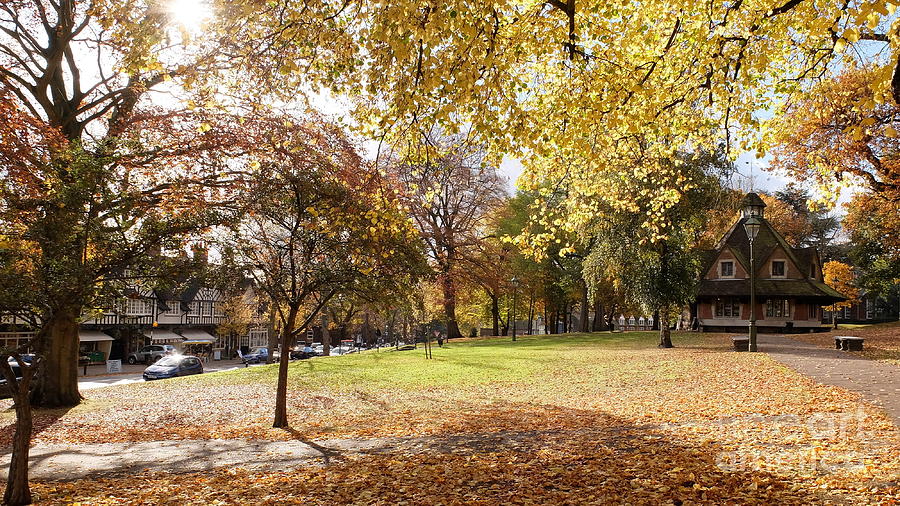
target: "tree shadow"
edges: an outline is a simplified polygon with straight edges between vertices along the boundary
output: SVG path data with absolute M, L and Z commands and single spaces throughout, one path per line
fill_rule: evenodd
M 152 470 L 194 475 L 170 480 L 190 494 L 191 480 L 220 468 L 244 467 L 250 469 L 250 480 L 276 470 L 279 480 L 264 480 L 269 501 L 280 496 L 305 499 L 312 503 L 339 504 L 358 497 L 390 504 L 408 499 L 417 504 L 472 503 L 497 504 L 527 500 L 538 503 L 618 503 L 655 504 L 695 502 L 718 504 L 729 502 L 752 503 L 807 504 L 843 498 L 819 493 L 813 485 L 758 468 L 760 454 L 745 460 L 717 442 L 685 439 L 657 426 L 636 424 L 615 415 L 590 410 L 521 403 L 505 403 L 476 414 L 462 415 L 458 425 L 470 429 L 426 436 L 312 440 L 297 429 L 285 429 L 297 445 L 291 448 L 309 448 L 301 458 L 280 446 L 269 446 L 260 441 L 259 454 L 242 462 L 233 442 L 209 442 L 204 447 L 184 440 L 184 451 L 172 456 L 169 451 Z M 92 457 L 112 458 L 118 451 L 129 452 L 125 444 L 55 450 L 35 457 L 32 466 L 46 465 L 51 458 L 63 456 L 69 461 L 89 462 Z M 81 474 L 96 480 L 140 472 L 144 463 L 120 457 L 121 467 Z M 129 491 L 120 491 L 118 497 L 127 501 Z M 340 486 L 321 487 L 323 479 Z
M 62 408 L 32 408 L 32 439 L 50 427 L 70 411 L 73 407 L 66 407 Z M 12 413 L 13 415 L 10 423 L 0 427 L 0 452 L 11 451 L 16 424 L 15 419 L 15 408 L 11 406 L 4 411 L 4 413 Z

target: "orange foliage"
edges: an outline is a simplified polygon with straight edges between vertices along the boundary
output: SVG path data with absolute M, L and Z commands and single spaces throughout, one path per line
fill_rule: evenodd
M 859 291 L 855 284 L 855 279 L 852 267 L 844 263 L 836 261 L 828 261 L 823 266 L 823 270 L 824 280 L 826 284 L 845 296 L 849 300 L 831 305 L 838 308 L 848 307 L 853 303 L 858 301 L 859 295 Z
M 785 239 L 791 246 L 797 246 L 812 233 L 812 226 L 806 218 L 796 213 L 790 205 L 767 194 L 759 194 L 766 205 L 765 212 L 765 217 Z
M 855 177 L 877 193 L 883 194 L 895 203 L 900 197 L 900 136 L 894 122 L 900 111 L 900 106 L 892 102 L 875 103 L 873 90 L 876 68 L 851 68 L 833 79 L 821 82 L 804 100 L 789 104 L 771 139 L 777 145 L 771 167 L 799 180 L 813 180 L 826 188 L 833 188 L 846 176 Z

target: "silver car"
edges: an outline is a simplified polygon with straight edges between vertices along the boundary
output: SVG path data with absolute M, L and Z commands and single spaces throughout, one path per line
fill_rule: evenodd
M 154 363 L 162 357 L 176 353 L 175 347 L 171 345 L 148 345 L 135 352 L 131 353 L 127 358 L 127 362 L 132 365 L 139 362 L 146 363 Z

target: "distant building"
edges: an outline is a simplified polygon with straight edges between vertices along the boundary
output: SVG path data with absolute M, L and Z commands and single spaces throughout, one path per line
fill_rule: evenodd
M 225 294 L 214 288 L 204 286 L 200 281 L 193 279 L 181 284 L 183 288 L 177 291 L 131 285 L 122 290 L 119 295 L 102 303 L 96 308 L 87 310 L 79 327 L 80 352 L 96 363 L 111 359 L 125 360 L 129 354 L 148 344 L 173 344 L 176 348 L 198 352 L 203 351 L 215 356 L 215 350 L 221 358 L 230 358 L 238 347 L 267 346 L 270 329 L 265 317 L 263 304 L 251 284 L 247 282 L 239 294 Z M 217 326 L 226 318 L 225 305 L 227 296 L 238 296 L 249 308 L 249 323 L 247 332 L 240 335 L 218 335 Z M 1 316 L 0 321 L 0 347 L 15 347 L 25 343 L 35 334 L 28 322 L 12 316 Z M 205 252 L 195 251 L 197 261 L 206 262 Z
M 838 308 L 833 315 L 830 307 L 823 308 L 823 323 L 831 323 L 834 316 L 838 323 L 853 324 L 867 324 L 894 321 L 898 320 L 898 306 L 900 302 L 897 297 L 875 296 L 863 291 L 860 295 L 859 300 L 846 307 Z
M 700 329 L 705 331 L 746 332 L 749 324 L 750 306 L 750 244 L 743 225 L 751 215 L 761 219 L 762 225 L 753 245 L 756 277 L 756 315 L 758 329 L 762 332 L 805 332 L 827 330 L 827 325 L 823 325 L 821 307 L 846 298 L 823 282 L 822 263 L 815 248 L 793 248 L 764 217 L 765 202 L 755 193 L 749 193 L 742 202 L 742 216 L 718 243 L 715 249 L 706 253 L 696 306 L 696 319 Z

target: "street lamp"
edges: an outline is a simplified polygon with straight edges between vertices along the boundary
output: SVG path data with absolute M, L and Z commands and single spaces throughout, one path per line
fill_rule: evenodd
M 756 272 L 754 259 L 753 246 L 754 241 L 758 233 L 762 223 L 760 219 L 752 215 L 744 222 L 744 228 L 749 241 L 750 251 L 750 258 L 749 262 L 750 272 L 750 304 L 749 327 L 749 352 L 757 352 L 757 332 L 755 310 L 756 312 L 755 282 Z
M 517 283 L 517 278 L 514 276 L 511 281 L 512 281 L 514 292 L 513 298 L 512 319 L 512 341 L 516 342 L 516 321 Z

